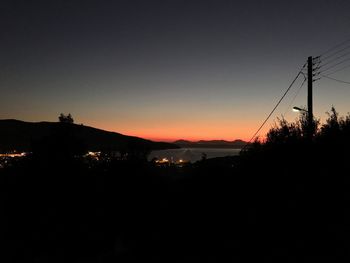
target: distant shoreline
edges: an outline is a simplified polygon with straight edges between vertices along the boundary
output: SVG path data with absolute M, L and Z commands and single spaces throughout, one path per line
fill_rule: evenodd
M 243 147 L 244 146 L 227 145 L 215 145 L 211 144 L 207 145 L 206 144 L 200 145 L 193 144 L 183 145 L 177 144 L 179 147 L 184 148 L 203 148 L 220 149 L 242 149 Z
M 246 144 L 246 142 L 241 140 L 228 141 L 224 140 L 208 140 L 192 141 L 182 140 L 178 140 L 172 143 L 182 148 L 210 148 L 231 149 L 242 149 Z
M 147 159 L 151 160 L 154 158 L 160 160 L 164 159 L 169 160 L 170 163 L 177 162 L 181 160 L 184 161 L 195 162 L 200 160 L 204 157 L 207 159 L 220 157 L 233 156 L 239 155 L 241 148 L 231 148 L 225 147 L 227 148 L 217 147 L 218 148 L 210 147 L 205 148 L 203 147 L 186 147 L 177 149 L 162 150 L 152 151 Z

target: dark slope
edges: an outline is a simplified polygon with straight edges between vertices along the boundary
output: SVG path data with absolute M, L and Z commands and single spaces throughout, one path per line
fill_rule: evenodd
M 67 124 L 55 122 L 27 122 L 16 120 L 0 120 L 0 151 L 8 151 L 12 150 L 23 151 L 31 151 L 33 143 L 47 137 L 54 135 L 61 131 L 62 126 L 69 126 L 69 130 L 76 137 L 84 143 L 88 150 L 92 151 L 103 150 L 118 150 L 130 147 L 145 148 L 152 150 L 178 148 L 178 146 L 170 143 L 156 142 L 132 136 L 128 136 L 114 132 L 110 132 L 95 128 L 82 125 L 72 124 Z

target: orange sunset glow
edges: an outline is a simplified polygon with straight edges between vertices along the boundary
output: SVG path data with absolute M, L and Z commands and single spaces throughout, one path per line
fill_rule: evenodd
M 209 125 L 205 123 L 199 123 L 195 125 L 188 123 L 182 123 L 180 128 L 177 124 L 165 125 L 160 123 L 151 127 L 135 127 L 135 129 L 117 127 L 110 124 L 96 123 L 92 123 L 92 126 L 98 127 L 105 130 L 118 132 L 124 134 L 145 138 L 157 141 L 166 141 L 170 142 L 181 139 L 194 141 L 201 140 L 213 140 L 220 139 L 229 141 L 237 139 L 245 140 L 249 140 L 253 130 L 256 129 L 256 125 L 252 124 L 239 128 L 232 124 L 227 124 L 222 127 L 214 125 Z

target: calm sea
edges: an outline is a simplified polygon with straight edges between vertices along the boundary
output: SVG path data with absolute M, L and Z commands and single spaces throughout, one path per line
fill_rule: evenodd
M 164 150 L 152 151 L 149 157 L 149 161 L 155 158 L 161 159 L 166 158 L 171 161 L 175 162 L 181 159 L 187 161 L 194 162 L 200 160 L 202 157 L 203 153 L 205 153 L 207 158 L 212 158 L 238 155 L 241 149 L 218 148 L 183 148 L 179 149 L 174 149 Z

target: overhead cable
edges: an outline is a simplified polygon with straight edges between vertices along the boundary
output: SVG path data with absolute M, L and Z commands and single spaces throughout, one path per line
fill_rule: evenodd
M 291 83 L 287 89 L 277 103 L 272 110 L 268 115 L 261 125 L 251 138 L 242 149 L 243 150 L 248 146 L 260 131 L 280 104 L 292 87 L 298 78 L 302 73 L 302 70 L 305 68 L 306 64 L 307 63 L 305 63 Z

